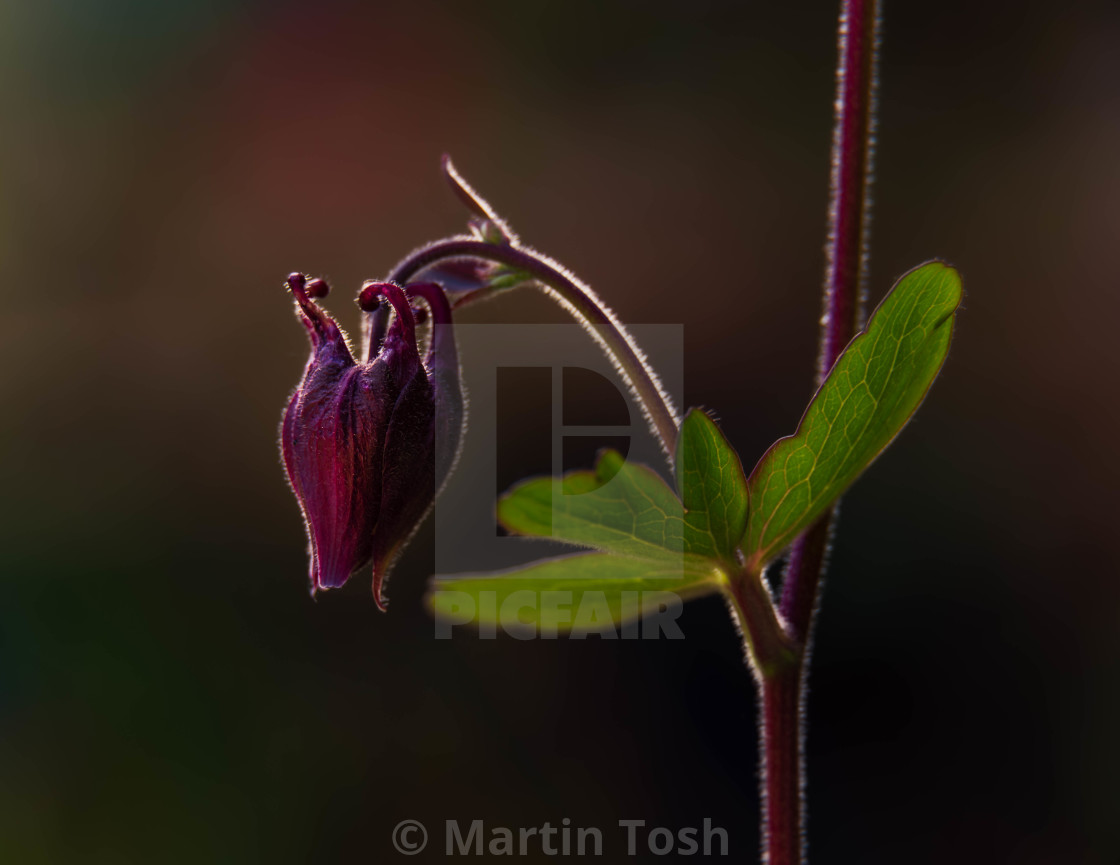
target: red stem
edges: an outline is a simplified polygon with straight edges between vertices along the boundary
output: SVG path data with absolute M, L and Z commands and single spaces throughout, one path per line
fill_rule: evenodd
M 818 386 L 861 325 L 867 266 L 876 96 L 879 13 L 878 0 L 841 0 L 836 106 L 832 150 L 832 171 L 822 332 L 817 378 Z M 764 679 L 762 693 L 762 727 L 765 788 L 764 847 L 767 865 L 793 865 L 805 862 L 804 841 L 805 835 L 803 749 L 804 671 L 808 661 L 815 613 L 835 512 L 835 506 L 793 543 L 784 577 L 779 609 L 790 638 L 803 648 L 796 668 L 784 667 Z
M 831 187 L 824 304 L 817 384 L 822 381 L 835 361 L 862 324 L 862 303 L 864 299 L 870 222 L 870 194 L 874 145 L 879 12 L 877 0 L 842 0 L 841 6 L 837 90 L 831 161 Z
M 797 865 L 805 860 L 802 820 L 801 745 L 801 664 L 762 680 L 762 729 L 764 745 L 764 804 L 763 825 L 766 839 L 765 862 L 769 865 Z

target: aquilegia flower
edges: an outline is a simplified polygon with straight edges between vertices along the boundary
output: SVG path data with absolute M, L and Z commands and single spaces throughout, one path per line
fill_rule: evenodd
M 283 457 L 289 480 L 304 515 L 310 546 L 311 591 L 342 586 L 352 574 L 372 564 L 373 592 L 379 607 L 385 609 L 384 586 L 392 565 L 431 506 L 457 455 L 464 419 L 464 403 L 449 304 L 441 287 L 436 283 L 398 284 L 366 282 L 357 302 L 370 313 L 386 298 L 395 313 L 380 345 L 371 345 L 365 363 L 355 363 L 346 338 L 334 320 L 314 302 L 329 292 L 326 282 L 294 273 L 287 279 L 301 319 L 309 334 L 313 350 L 302 379 L 284 414 L 281 432 Z M 409 299 L 423 300 L 433 327 L 426 359 L 422 363 L 416 340 L 417 321 Z

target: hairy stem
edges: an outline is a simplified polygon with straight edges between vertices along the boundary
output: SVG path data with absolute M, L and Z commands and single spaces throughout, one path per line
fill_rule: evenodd
M 862 324 L 863 285 L 866 281 L 870 212 L 879 15 L 877 0 L 842 0 L 841 7 L 837 101 L 832 151 L 832 177 L 821 346 L 818 367 L 818 386 Z M 804 643 L 810 636 L 815 600 L 827 548 L 833 512 L 828 513 L 794 543 L 782 585 L 781 610 L 794 638 Z
M 762 819 L 765 841 L 764 861 L 770 865 L 796 865 L 805 861 L 805 844 L 802 820 L 801 702 L 803 665 L 800 658 L 796 664 L 777 670 L 763 681 L 761 723 L 764 752 L 762 756 L 764 771 L 763 783 L 764 811 Z
M 842 0 L 839 27 L 839 56 L 832 151 L 832 168 L 821 341 L 817 379 L 819 385 L 862 324 L 862 309 L 867 270 L 876 93 L 879 14 L 878 0 Z M 779 610 L 790 638 L 803 648 L 795 671 L 783 668 L 764 681 L 762 691 L 762 731 L 766 805 L 763 825 L 765 858 L 769 865 L 790 865 L 805 862 L 805 835 L 803 750 L 804 676 L 810 650 L 815 613 L 835 512 L 835 506 L 793 543 L 784 577 Z
M 499 263 L 524 274 L 532 281 L 539 283 L 580 321 L 609 356 L 641 406 L 671 463 L 674 457 L 679 427 L 679 419 L 675 408 L 639 349 L 621 323 L 590 289 L 556 263 L 534 251 L 507 243 L 492 243 L 467 237 L 439 241 L 414 252 L 395 267 L 386 280 L 402 285 L 424 270 L 439 262 L 452 259 L 473 258 Z M 370 332 L 376 335 L 379 324 L 376 320 L 370 324 Z

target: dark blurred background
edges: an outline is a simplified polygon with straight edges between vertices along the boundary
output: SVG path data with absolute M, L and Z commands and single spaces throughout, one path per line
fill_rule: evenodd
M 431 566 L 431 527 L 422 531 L 395 573 L 391 614 L 379 614 L 362 579 L 313 601 L 307 596 L 304 530 L 277 457 L 277 421 L 308 351 L 282 280 L 294 268 L 329 275 L 338 289 L 326 304 L 351 331 L 359 320 L 350 295 L 420 242 L 460 230 L 465 216 L 437 172 L 446 151 L 524 236 L 593 283 L 626 321 L 684 323 L 686 403 L 713 408 L 748 463 L 795 424 L 811 392 L 817 336 L 835 51 L 835 3 L 163 2 L 47 2 L 0 5 L 0 94 L 4 107 L 0 248 L 6 282 L 1 365 L 0 860 L 16 863 L 397 861 L 389 835 L 398 820 L 482 819 L 513 828 L 569 819 L 613 835 L 619 818 L 678 828 L 710 819 L 729 829 L 735 861 L 757 861 L 757 796 L 752 684 L 721 603 L 708 599 L 685 609 L 683 642 L 437 641 L 421 600 Z M 1120 178 L 1120 8 L 1108 2 L 886 5 L 871 293 L 876 301 L 903 270 L 936 255 L 959 266 L 968 292 L 949 362 L 917 419 L 845 500 L 813 658 L 809 712 L 810 837 L 813 863 L 1111 863 L 1119 861 L 1120 591 L 1113 543 L 1117 470 L 1116 352 Z M 468 321 L 564 321 L 544 300 L 528 292 L 467 313 Z

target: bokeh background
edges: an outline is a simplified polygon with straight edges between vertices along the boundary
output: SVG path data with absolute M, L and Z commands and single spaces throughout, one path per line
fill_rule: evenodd
M 729 830 L 736 861 L 756 861 L 756 758 L 751 681 L 720 602 L 690 604 L 677 643 L 438 640 L 420 601 L 431 566 L 431 527 L 421 532 L 394 576 L 392 613 L 379 614 L 362 580 L 312 602 L 307 593 L 303 528 L 277 459 L 276 424 L 307 352 L 281 281 L 293 268 L 329 275 L 338 289 L 327 304 L 351 330 L 359 321 L 349 294 L 421 242 L 460 230 L 465 216 L 437 173 L 446 151 L 527 239 L 592 282 L 626 321 L 684 323 L 686 402 L 713 408 L 748 462 L 793 426 L 812 391 L 835 60 L 835 3 L 679 2 L 166 2 L 46 0 L 0 4 L 0 96 L 3 106 L 0 254 L 5 276 L 0 371 L 0 860 L 13 863 L 396 862 L 389 835 L 398 820 L 480 819 L 514 828 L 562 820 L 611 831 L 620 818 L 679 828 L 710 819 Z M 845 500 L 819 626 L 809 705 L 810 840 L 814 863 L 1110 863 L 1119 861 L 1120 585 L 1115 552 L 1118 416 L 1116 401 L 1120 171 L 1120 9 L 1109 1 L 948 3 L 887 5 L 871 290 L 877 300 L 903 270 L 936 255 L 960 267 L 968 293 L 951 358 L 918 418 Z M 468 313 L 469 321 L 564 321 L 528 292 Z

